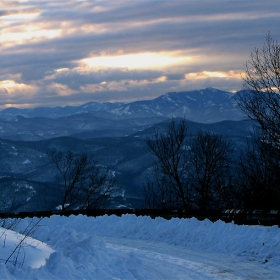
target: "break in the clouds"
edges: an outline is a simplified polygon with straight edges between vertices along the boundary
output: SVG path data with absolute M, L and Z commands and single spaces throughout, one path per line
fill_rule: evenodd
M 171 91 L 182 91 L 210 87 L 231 91 L 239 90 L 242 86 L 240 74 L 252 49 L 262 46 L 268 33 L 275 39 L 279 39 L 280 1 L 259 1 L 191 0 L 187 1 L 151 0 L 132 1 L 126 0 L 66 1 L 12 1 L 0 2 L 0 108 L 12 106 L 21 107 L 48 106 L 76 104 L 92 101 L 130 101 L 140 99 L 150 99 Z

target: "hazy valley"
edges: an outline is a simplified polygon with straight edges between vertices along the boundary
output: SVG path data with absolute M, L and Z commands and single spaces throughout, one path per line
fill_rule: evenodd
M 130 207 L 139 208 L 143 207 L 143 190 L 149 170 L 153 165 L 154 159 L 150 153 L 146 144 L 146 138 L 153 135 L 156 126 L 159 130 L 165 129 L 172 118 L 186 118 L 189 138 L 200 129 L 222 134 L 233 141 L 236 154 L 246 142 L 246 138 L 252 126 L 251 122 L 243 116 L 234 101 L 232 93 L 209 88 L 204 90 L 165 94 L 153 100 L 139 101 L 128 103 L 90 103 L 79 106 L 25 109 L 10 108 L 0 111 L 0 146 L 1 154 L 0 163 L 1 211 L 23 211 L 55 209 L 58 204 L 59 191 L 55 186 L 57 179 L 54 175 L 54 170 L 46 153 L 51 150 L 70 151 L 82 153 L 93 153 L 99 164 L 106 166 L 117 180 L 113 197 L 109 207 Z

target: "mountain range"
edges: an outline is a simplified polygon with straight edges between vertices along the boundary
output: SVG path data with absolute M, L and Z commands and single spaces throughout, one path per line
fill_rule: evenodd
M 137 101 L 129 103 L 102 103 L 92 102 L 77 106 L 53 107 L 41 107 L 30 109 L 9 108 L 5 109 L 0 112 L 0 138 L 31 141 L 48 139 L 56 137 L 67 136 L 72 136 L 85 139 L 85 138 L 119 136 L 129 135 L 135 131 L 144 129 L 153 124 L 175 117 L 183 117 L 191 121 L 202 123 L 210 123 L 219 122 L 225 120 L 243 120 L 245 117 L 239 109 L 234 99 L 234 94 L 227 92 L 211 88 L 192 91 L 167 93 L 152 100 Z
M 51 107 L 41 107 L 30 109 L 21 109 L 12 107 L 5 109 L 0 112 L 0 118 L 9 119 L 19 115 L 28 118 L 40 117 L 49 118 L 56 118 L 79 114 L 96 113 L 104 113 L 109 118 L 116 119 L 142 117 L 153 117 L 157 116 L 170 117 L 180 117 L 184 116 L 188 119 L 198 122 L 207 122 L 207 123 L 230 119 L 235 120 L 239 119 L 242 115 L 236 105 L 236 102 L 233 100 L 234 94 L 232 93 L 212 88 L 198 90 L 181 92 L 170 92 L 151 100 L 136 101 L 128 103 L 124 103 L 118 102 L 114 103 L 104 102 L 106 103 L 90 102 L 79 106 Z
M 93 153 L 99 163 L 107 167 L 116 177 L 117 181 L 116 190 L 110 207 L 118 207 L 122 205 L 129 207 L 143 207 L 143 188 L 150 169 L 155 161 L 146 144 L 146 139 L 154 134 L 156 128 L 163 132 L 168 126 L 171 118 L 186 118 L 189 138 L 200 130 L 205 130 L 220 133 L 233 141 L 237 153 L 246 143 L 246 137 L 252 127 L 252 122 L 241 113 L 234 100 L 234 94 L 211 88 L 200 90 L 165 94 L 153 100 L 139 101 L 128 103 L 100 103 L 92 102 L 80 106 L 50 107 L 27 109 L 8 108 L 0 112 L 0 207 L 0 211 L 26 211 L 54 209 L 57 205 L 58 190 L 54 186 L 55 179 L 53 169 L 46 154 L 49 150 L 56 149 L 62 151 L 72 151 L 80 153 Z

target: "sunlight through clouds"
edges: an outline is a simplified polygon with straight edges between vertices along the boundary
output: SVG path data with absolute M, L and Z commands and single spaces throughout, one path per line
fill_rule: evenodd
M 189 57 L 176 57 L 171 54 L 149 53 L 141 53 L 137 54 L 133 54 L 113 56 L 106 56 L 87 58 L 81 61 L 88 66 L 94 68 L 94 67 L 99 68 L 121 68 L 136 69 L 155 68 L 164 67 L 172 65 L 181 64 L 186 63 L 192 59 Z
M 29 10 L 18 10 L 20 11 L 14 10 L 7 10 L 0 18 L 2 22 L 6 25 L 16 23 L 31 21 L 35 19 L 40 15 L 41 11 L 38 9 L 33 9 Z
M 0 87 L 1 87 L 7 90 L 12 89 L 18 88 L 22 88 L 26 86 L 25 84 L 19 83 L 14 82 L 16 81 L 8 80 L 3 80 L 5 81 L 0 81 Z
M 112 91 L 127 92 L 136 88 L 140 86 L 144 86 L 154 84 L 163 83 L 167 80 L 167 76 L 162 76 L 160 77 L 155 79 L 135 80 L 126 80 L 114 81 L 108 82 L 104 81 L 98 84 L 88 84 L 85 86 L 81 86 L 81 90 L 85 92 L 99 92 Z
M 29 27 L 31 28 L 26 28 L 26 30 L 21 32 L 13 32 L 1 34 L 1 41 L 3 41 L 3 46 L 7 48 L 7 47 L 12 46 L 39 41 L 43 39 L 52 39 L 56 37 L 59 37 L 60 33 L 61 33 L 60 30 L 38 30 L 37 31 L 35 27 Z
M 241 77 L 239 71 L 218 72 L 216 71 L 203 71 L 201 72 L 191 73 L 185 74 L 185 78 L 188 79 L 197 79 L 214 78 L 232 78 L 241 79 Z
M 182 91 L 212 87 L 229 91 L 240 90 L 242 86 L 241 71 L 252 49 L 261 45 L 268 31 L 277 39 L 280 12 L 280 2 L 272 1 L 264 2 L 260 0 L 236 2 L 219 0 L 211 2 L 205 0 L 189 1 L 134 1 L 116 0 L 80 1 L 2 0 L 0 4 L 0 106 L 7 104 L 25 104 L 62 105 L 94 101 L 140 100 L 146 98 L 153 98 L 170 91 Z
M 37 91 L 38 91 L 38 87 L 33 85 L 30 85 L 22 83 L 18 83 L 12 80 L 3 80 L 1 81 L 0 82 L 0 96 L 5 97 L 5 101 L 9 104 L 12 100 L 27 99 L 32 98 Z M 2 101 L 4 100 L 0 99 L 0 103 L 4 102 Z
M 58 95 L 63 96 L 68 96 L 74 93 L 75 93 L 77 92 L 71 89 L 66 85 L 61 84 L 57 83 L 52 83 L 49 88 L 50 89 L 54 90 Z

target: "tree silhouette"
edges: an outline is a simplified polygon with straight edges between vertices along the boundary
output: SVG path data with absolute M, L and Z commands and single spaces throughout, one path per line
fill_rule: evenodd
M 263 208 L 275 207 L 279 208 L 280 177 L 280 144 L 279 140 L 280 134 L 280 45 L 268 34 L 261 50 L 257 48 L 252 51 L 249 59 L 245 65 L 245 74 L 243 75 L 244 85 L 244 89 L 241 93 L 237 95 L 236 100 L 242 111 L 250 118 L 255 121 L 255 129 L 253 135 L 253 146 L 250 145 L 240 161 L 241 172 L 240 170 L 239 183 L 243 188 L 244 194 L 251 192 L 251 199 L 248 199 L 248 194 L 245 197 L 247 207 L 256 207 Z
M 152 154 L 156 156 L 157 160 L 155 169 L 156 173 L 156 181 L 150 184 L 146 190 L 146 194 L 149 194 L 148 190 L 155 192 L 155 186 L 157 189 L 157 195 L 162 196 L 161 203 L 168 205 L 171 207 L 180 207 L 185 209 L 189 208 L 189 197 L 188 186 L 186 181 L 187 167 L 186 140 L 187 132 L 185 119 L 177 122 L 173 119 L 165 132 L 161 133 L 157 130 L 152 138 L 147 138 L 147 144 Z
M 224 193 L 230 193 L 226 191 L 231 182 L 230 167 L 232 149 L 230 141 L 223 138 L 223 136 L 206 131 L 206 132 L 199 131 L 197 135 L 192 140 L 190 147 L 188 178 L 191 189 L 193 203 L 201 210 L 205 211 L 209 209 L 218 209 L 226 204 L 226 200 L 230 200 L 230 197 L 225 197 Z
M 58 183 L 62 197 L 61 206 L 62 210 L 78 208 L 79 209 L 96 209 L 105 207 L 112 191 L 115 181 L 111 174 L 107 170 L 103 170 L 97 163 L 91 155 L 83 154 L 76 154 L 72 152 L 64 153 L 57 151 L 50 151 L 48 154 L 51 162 L 55 167 L 57 171 L 59 180 Z

